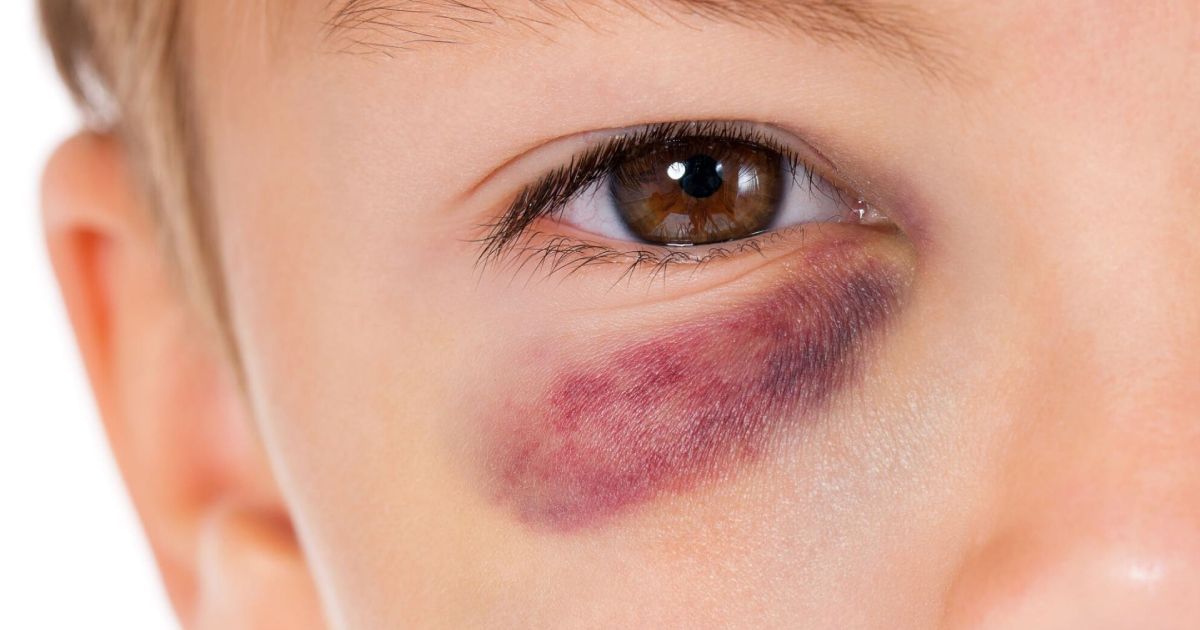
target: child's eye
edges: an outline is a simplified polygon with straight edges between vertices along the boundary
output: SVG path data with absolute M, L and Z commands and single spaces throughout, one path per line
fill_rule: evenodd
M 769 230 L 807 222 L 839 220 L 848 210 L 841 194 L 823 179 L 814 175 L 799 179 L 786 158 L 771 148 L 737 140 L 704 138 L 680 140 L 643 147 L 616 165 L 611 172 L 568 203 L 555 215 L 558 220 L 586 232 L 614 240 L 673 246 L 705 245 L 746 238 Z
M 763 126 L 739 122 L 678 122 L 651 125 L 610 135 L 523 190 L 483 237 L 482 261 L 487 262 L 513 249 L 556 261 L 552 268 L 625 260 L 657 263 L 703 262 L 731 250 L 723 242 L 746 252 L 756 248 L 755 237 L 800 224 L 833 221 L 888 225 L 889 221 L 861 200 L 860 196 L 828 181 L 802 154 L 803 150 L 781 139 L 784 135 Z M 578 256 L 580 263 L 564 259 Z M 564 234 L 573 231 L 583 236 Z

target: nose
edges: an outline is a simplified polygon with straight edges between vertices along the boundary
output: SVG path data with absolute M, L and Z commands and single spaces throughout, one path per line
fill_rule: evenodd
M 1096 42 L 1096 55 L 1118 54 L 1122 63 L 1102 63 L 1089 56 L 1017 98 L 1048 125 L 1044 136 L 1024 138 L 1025 148 L 1054 165 L 1033 175 L 1008 209 L 1012 234 L 988 233 L 998 250 L 1013 254 L 998 274 L 1014 281 L 1005 315 L 1004 357 L 1022 352 L 1019 366 L 1003 370 L 1004 390 L 991 385 L 988 411 L 999 408 L 1003 434 L 1001 452 L 988 462 L 983 502 L 990 512 L 973 515 L 969 541 L 943 594 L 945 628 L 1140 628 L 1200 628 L 1200 226 L 1200 170 L 1194 156 L 1200 133 L 1195 116 L 1143 116 L 1165 102 L 1195 111 L 1200 85 L 1195 80 L 1156 82 L 1154 64 L 1196 56 L 1195 36 L 1167 43 L 1179 15 L 1134 11 L 1107 22 L 1115 36 L 1139 52 L 1125 56 L 1103 38 L 1077 38 L 1078 12 L 1064 8 L 1070 18 L 1058 22 L 1039 10 L 1028 29 L 1049 41 Z M 1140 18 L 1153 37 L 1127 36 L 1130 21 Z M 1104 3 L 1104 10 L 1125 10 L 1121 3 Z M 1127 177 L 1130 168 L 1144 168 L 1144 176 Z M 1182 138 L 1177 148 L 1163 138 Z
M 1041 488 L 1031 491 L 1026 488 L 1006 501 L 1004 510 L 1012 516 L 999 518 L 961 567 L 949 597 L 946 628 L 1016 629 L 1083 628 L 1095 629 L 1200 628 L 1200 519 L 1196 475 L 1182 467 L 1155 468 L 1148 461 L 1142 468 L 1120 466 L 1108 473 L 1092 471 L 1089 465 L 1071 466 L 1072 470 L 1051 477 L 1037 474 L 1034 467 L 1025 482 Z M 1060 457 L 1075 457 L 1082 453 L 1062 451 Z M 1095 451 L 1094 457 L 1105 457 L 1104 451 Z
M 1182 391 L 1172 394 L 1163 391 L 1191 387 L 1184 379 L 1170 387 L 1132 388 L 1142 405 L 1100 404 L 1094 388 L 1063 397 L 1040 413 L 1029 413 L 1004 458 L 995 510 L 980 519 L 978 540 L 961 565 L 948 596 L 947 628 L 1029 629 L 1052 628 L 1200 628 L 1200 419 L 1195 409 L 1171 402 L 1195 397 Z
M 960 582 L 947 627 L 955 628 L 1006 629 L 1086 628 L 1091 629 L 1195 629 L 1200 623 L 1200 593 L 1194 548 L 1181 550 L 1168 539 L 1138 541 L 1120 538 L 1082 541 L 1026 541 L 1018 538 L 1001 541 L 983 553 L 995 558 L 979 558 L 964 582 Z M 997 556 L 1014 551 L 1003 547 L 1028 545 L 1032 548 L 1002 559 Z
M 1097 272 L 1096 260 L 1081 252 L 1063 253 L 1060 240 L 1058 267 L 1071 282 L 1045 282 L 1042 303 L 1053 304 L 1050 311 L 1035 314 L 1021 375 L 1005 394 L 1012 419 L 1006 446 L 995 468 L 993 511 L 979 517 L 971 550 L 961 562 L 947 595 L 945 619 L 947 628 L 1200 628 L 1200 319 L 1200 277 L 1187 270 L 1164 283 L 1162 273 L 1191 268 L 1195 252 L 1166 253 L 1167 245 L 1154 245 L 1148 233 L 1144 248 L 1112 253 L 1104 267 L 1134 270 L 1123 274 Z
M 1031 288 L 1013 311 L 1014 331 L 1008 342 L 1025 353 L 998 399 L 1003 399 L 1008 418 L 1004 445 L 988 485 L 990 513 L 978 515 L 968 552 L 960 562 L 945 597 L 946 628 L 1200 628 L 1200 247 L 1193 220 L 1196 194 L 1175 195 L 1164 186 L 1160 195 L 1142 189 L 1139 198 L 1164 211 L 1149 219 L 1123 221 L 1121 208 L 1105 208 L 1108 223 L 1067 216 L 1050 219 L 1052 229 L 1023 231 L 1027 266 L 1018 269 Z M 1111 188 L 1107 197 L 1134 208 L 1137 196 Z

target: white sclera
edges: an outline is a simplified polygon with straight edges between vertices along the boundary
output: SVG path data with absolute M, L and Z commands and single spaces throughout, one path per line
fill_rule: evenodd
M 618 211 L 610 193 L 609 178 L 606 177 L 586 189 L 567 204 L 559 214 L 559 220 L 578 229 L 606 238 L 621 241 L 640 242 L 624 222 Z

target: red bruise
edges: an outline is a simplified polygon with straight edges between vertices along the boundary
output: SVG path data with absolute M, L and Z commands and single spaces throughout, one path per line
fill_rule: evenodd
M 531 526 L 568 531 L 596 524 L 632 506 L 666 493 L 680 493 L 759 457 L 782 432 L 801 423 L 842 388 L 853 374 L 856 358 L 867 334 L 884 322 L 900 296 L 901 281 L 881 265 L 834 266 L 779 285 L 753 301 L 674 327 L 671 331 L 590 360 L 568 363 L 538 399 L 520 404 L 496 424 L 505 428 L 488 447 L 485 459 L 494 498 Z

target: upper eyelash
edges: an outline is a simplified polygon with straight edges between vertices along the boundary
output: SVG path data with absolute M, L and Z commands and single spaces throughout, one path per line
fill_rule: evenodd
M 478 261 L 482 267 L 505 254 L 534 222 L 562 210 L 576 197 L 597 182 L 608 176 L 633 153 L 650 146 L 690 140 L 712 140 L 744 143 L 767 149 L 781 155 L 793 179 L 804 178 L 812 188 L 816 172 L 791 148 L 781 143 L 770 134 L 744 123 L 728 121 L 703 121 L 681 122 L 677 121 L 652 124 L 611 137 L 572 158 L 568 164 L 561 166 L 523 189 L 496 221 L 482 226 L 488 230 L 479 241 L 483 244 Z M 633 259 L 639 263 L 648 261 L 647 250 L 641 248 Z M 607 253 L 602 257 L 606 259 L 613 257 Z M 624 253 L 610 250 L 614 254 Z

